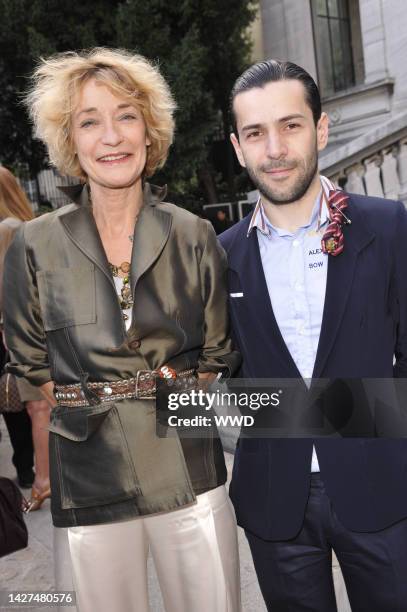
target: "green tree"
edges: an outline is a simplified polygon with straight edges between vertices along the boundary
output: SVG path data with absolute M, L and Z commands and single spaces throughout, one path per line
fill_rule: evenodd
M 186 203 L 199 191 L 197 175 L 207 156 L 207 144 L 213 132 L 216 120 L 216 112 L 213 105 L 213 98 L 206 85 L 207 72 L 206 68 L 207 50 L 200 42 L 200 34 L 192 19 L 187 28 L 182 21 L 182 10 L 178 4 L 152 0 L 148 4 L 140 0 L 131 0 L 122 4 L 118 13 L 117 28 L 118 44 L 146 56 L 157 63 L 170 86 L 177 103 L 176 124 L 176 138 L 166 165 L 157 178 L 168 183 L 178 202 L 180 198 Z
M 206 64 L 206 86 L 213 96 L 214 104 L 220 115 L 218 120 L 223 136 L 223 151 L 226 158 L 226 165 L 227 194 L 230 200 L 236 200 L 236 191 L 234 165 L 234 154 L 229 137 L 230 129 L 229 102 L 231 90 L 236 79 L 248 65 L 250 61 L 251 42 L 249 28 L 255 17 L 258 3 L 255 1 L 239 0 L 184 0 L 182 8 L 185 24 L 194 19 L 200 35 L 201 44 L 206 45 L 207 51 Z
M 233 81 L 249 62 L 250 43 L 247 32 L 255 13 L 255 2 L 244 0 L 181 0 L 177 3 L 161 0 L 95 0 L 91 3 L 75 0 L 65 3 L 60 0 L 0 0 L 0 86 L 3 94 L 0 100 L 0 161 L 16 168 L 27 165 L 32 176 L 46 163 L 45 151 L 40 143 L 32 138 L 30 125 L 20 99 L 27 86 L 27 77 L 31 72 L 39 56 L 45 56 L 58 51 L 86 48 L 97 45 L 122 47 L 136 51 L 157 62 L 170 84 L 178 105 L 176 139 L 165 168 L 158 174 L 157 181 L 166 181 L 177 200 L 191 207 L 191 202 L 214 201 L 223 196 L 235 198 L 235 184 L 232 153 L 229 140 L 228 98 Z M 228 160 L 223 166 L 223 178 L 214 166 L 212 152 L 214 135 L 220 128 L 223 134 L 222 156 Z M 227 192 L 222 187 L 226 178 Z
M 215 131 L 220 129 L 223 134 L 223 152 L 226 158 L 227 196 L 232 199 L 236 198 L 233 155 L 229 139 L 230 123 L 228 110 L 230 90 L 236 78 L 246 67 L 249 62 L 251 45 L 248 29 L 256 13 L 256 2 L 245 0 L 182 0 L 177 3 L 169 3 L 162 0 L 150 0 L 149 4 L 141 0 L 128 0 L 119 7 L 117 26 L 118 43 L 158 61 L 163 72 L 170 84 L 178 105 L 176 139 L 167 164 L 160 178 L 167 178 L 173 192 L 179 197 L 187 192 L 192 198 L 204 193 L 205 201 L 214 202 L 220 197 L 219 188 L 221 182 L 211 160 L 211 151 Z
M 20 102 L 20 97 L 26 86 L 25 76 L 31 63 L 27 58 L 29 51 L 27 36 L 27 19 L 26 12 L 28 3 L 24 0 L 0 0 L 0 13 L 2 17 L 0 21 L 0 89 L 3 93 L 0 97 L 0 161 L 16 169 L 20 166 L 24 166 L 28 163 L 31 172 L 35 173 L 41 167 L 44 156 L 44 151 L 40 144 L 34 141 L 31 136 L 31 128 L 28 123 L 26 113 Z
M 22 168 L 27 167 L 32 177 L 47 163 L 44 147 L 36 140 L 32 138 L 32 132 L 25 108 L 21 102 L 22 97 L 27 88 L 27 78 L 41 55 L 46 56 L 56 52 L 99 45 L 114 45 L 116 37 L 115 26 L 116 10 L 119 3 L 111 0 L 95 0 L 91 3 L 76 0 L 66 3 L 59 0 L 0 0 L 0 90 L 4 93 L 0 98 L 0 159 L 3 164 L 8 165 L 21 172 Z

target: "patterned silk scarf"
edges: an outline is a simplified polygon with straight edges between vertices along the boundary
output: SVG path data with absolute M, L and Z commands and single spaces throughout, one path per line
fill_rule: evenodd
M 323 197 L 327 203 L 330 221 L 321 241 L 321 245 L 323 253 L 334 256 L 338 255 L 343 251 L 344 245 L 343 224 L 350 225 L 351 221 L 344 212 L 348 205 L 348 201 L 349 197 L 340 189 L 335 186 L 329 179 L 321 175 L 322 194 L 321 203 Z

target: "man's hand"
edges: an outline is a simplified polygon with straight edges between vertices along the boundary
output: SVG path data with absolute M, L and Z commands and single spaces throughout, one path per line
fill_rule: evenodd
M 205 391 L 209 388 L 212 383 L 216 380 L 217 376 L 217 374 L 213 372 L 198 372 L 199 386 L 199 388 Z
M 198 378 L 204 380 L 208 382 L 208 385 L 212 383 L 217 378 L 217 374 L 213 372 L 198 372 Z

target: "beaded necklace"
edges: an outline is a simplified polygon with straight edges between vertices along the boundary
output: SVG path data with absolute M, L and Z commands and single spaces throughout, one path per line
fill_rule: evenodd
M 116 277 L 121 279 L 123 283 L 121 290 L 120 301 L 120 306 L 123 312 L 123 320 L 127 320 L 129 319 L 128 315 L 124 311 L 132 307 L 134 302 L 133 301 L 131 288 L 130 283 L 130 272 L 131 266 L 129 262 L 124 261 L 119 267 L 109 262 L 109 266 L 113 277 Z M 121 276 L 119 272 L 121 272 L 125 275 Z
M 120 278 L 122 281 L 122 286 L 120 290 L 120 306 L 123 312 L 122 311 L 123 320 L 126 321 L 130 318 L 124 311 L 133 307 L 133 301 L 130 283 L 130 272 L 131 266 L 130 262 L 124 261 L 118 266 L 115 265 L 109 262 L 109 266 L 113 277 Z M 90 185 L 87 185 L 88 193 L 88 198 L 91 209 L 93 208 Z M 134 235 L 128 235 L 129 242 L 133 243 Z M 137 223 L 139 212 L 138 212 L 134 219 L 135 224 Z M 121 276 L 119 272 L 122 272 L 124 276 Z

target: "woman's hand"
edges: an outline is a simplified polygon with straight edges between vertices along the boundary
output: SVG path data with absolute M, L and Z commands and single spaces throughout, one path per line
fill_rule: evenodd
M 39 387 L 39 388 L 41 392 L 47 400 L 53 409 L 57 406 L 57 402 L 55 397 L 54 394 L 54 385 L 53 381 L 49 381 L 43 385 Z

